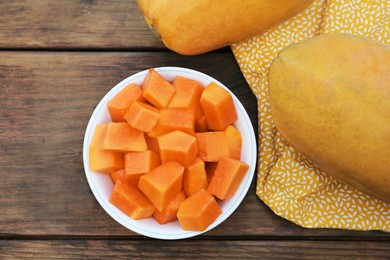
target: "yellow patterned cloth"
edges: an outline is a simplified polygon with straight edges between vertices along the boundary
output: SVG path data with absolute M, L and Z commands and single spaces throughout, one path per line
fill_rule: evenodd
M 287 145 L 274 126 L 270 110 L 268 95 L 268 71 L 272 61 L 282 49 L 290 45 L 321 34 L 332 33 L 348 33 L 362 36 L 385 43 L 390 45 L 390 0 L 326 0 L 315 0 L 309 7 L 299 14 L 286 22 L 262 34 L 231 46 L 236 59 L 247 81 L 258 101 L 259 133 L 259 158 L 256 193 L 276 214 L 304 227 L 317 228 L 338 228 L 358 230 L 375 230 L 390 231 L 390 205 L 368 196 L 339 181 L 332 178 L 314 167 L 291 147 Z

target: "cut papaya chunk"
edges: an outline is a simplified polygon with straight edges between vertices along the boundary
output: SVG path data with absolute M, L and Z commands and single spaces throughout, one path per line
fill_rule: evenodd
M 125 120 L 133 127 L 139 130 L 144 132 L 148 132 L 150 131 L 154 128 L 158 121 L 160 117 L 160 110 L 148 104 L 141 102 L 134 102 L 124 116 Z
M 111 180 L 112 180 L 114 184 L 119 180 L 121 180 L 127 184 L 131 185 L 132 186 L 137 188 L 138 184 L 138 179 L 127 180 L 125 176 L 125 170 L 123 169 L 119 169 L 121 170 L 117 170 L 110 173 Z
M 197 142 L 195 137 L 179 130 L 178 130 L 159 136 L 157 139 L 159 145 L 160 151 L 160 157 L 162 162 L 175 161 L 179 163 L 184 166 L 190 165 L 194 160 L 198 154 L 198 147 Z
M 233 197 L 241 183 L 249 167 L 246 163 L 227 157 L 225 157 L 219 161 L 215 173 L 210 182 L 207 189 L 211 194 L 222 200 L 224 200 Z
M 207 180 L 207 176 L 205 167 L 205 163 L 198 156 L 190 165 L 186 167 L 184 172 L 183 179 L 183 189 L 187 197 L 191 196 L 192 195 L 201 189 L 206 189 L 208 184 Z
M 113 171 L 118 170 L 123 168 L 123 154 L 116 152 L 103 150 L 101 145 L 101 141 L 104 137 L 107 129 L 107 124 L 99 124 L 95 126 L 95 131 L 92 137 L 89 149 L 89 163 L 91 171 L 103 173 L 109 173 Z
M 120 170 L 113 171 L 110 173 L 110 177 L 112 181 L 114 184 L 120 179 L 125 180 L 124 169 L 120 169 Z
M 167 108 L 160 111 L 161 116 L 153 130 L 147 133 L 148 136 L 155 138 L 163 134 L 176 130 L 180 130 L 186 133 L 194 135 L 195 131 L 195 123 L 194 110 L 191 108 Z
M 196 133 L 195 136 L 197 140 L 199 149 L 199 155 L 202 160 L 206 162 L 218 162 L 221 158 L 225 157 L 230 156 L 229 146 L 227 142 L 226 137 L 223 131 L 216 131 L 212 132 L 208 132 Z
M 161 163 L 159 155 L 154 152 L 150 150 L 145 151 L 137 152 L 131 152 L 125 153 L 124 158 L 124 165 L 125 175 L 126 179 L 131 180 L 138 179 L 144 174 L 150 171 L 160 165 Z
M 240 160 L 241 156 L 242 138 L 240 131 L 238 129 L 231 125 L 228 125 L 224 130 L 230 153 L 230 157 L 234 159 Z
M 176 76 L 174 79 L 172 84 L 176 90 L 173 96 L 168 105 L 168 107 L 195 108 L 196 114 L 200 113 L 201 116 L 203 113 L 200 106 L 200 98 L 204 88 L 202 86 L 200 83 L 194 80 L 190 79 L 180 76 Z
M 216 200 L 210 193 L 203 189 L 202 189 L 184 201 L 180 204 L 179 209 L 177 215 L 178 220 L 181 226 L 184 230 L 201 231 L 206 230 L 208 226 L 214 222 L 222 212 Z
M 195 121 L 195 128 L 203 129 L 203 125 L 198 125 L 199 123 L 203 123 L 202 118 L 204 118 L 203 111 L 200 104 L 200 98 L 204 89 L 202 85 L 197 81 L 180 76 L 176 76 L 174 79 L 172 84 L 175 88 L 175 92 L 168 106 L 169 107 L 192 108 L 194 109 Z
M 102 149 L 107 150 L 120 152 L 137 151 L 147 151 L 147 146 L 143 132 L 136 129 L 131 126 L 126 122 L 119 122 L 115 123 L 113 122 L 108 123 L 105 135 L 102 141 Z
M 226 90 L 214 82 L 212 82 L 206 86 L 201 96 L 200 101 L 203 111 L 207 121 L 208 128 L 211 130 L 223 130 L 227 126 L 235 122 L 238 118 L 233 99 L 230 93 Z
M 95 130 L 93 133 L 90 144 L 89 148 L 102 149 L 102 140 L 104 139 L 107 129 L 107 124 L 98 124 L 95 126 Z
M 168 205 L 161 211 L 156 210 L 153 215 L 156 221 L 160 224 L 165 224 L 177 220 L 177 213 L 180 203 L 184 201 L 186 198 L 185 192 L 181 191 L 168 203 Z
M 146 75 L 141 87 L 143 91 L 143 97 L 156 107 L 160 109 L 167 107 L 167 106 L 173 95 L 175 91 L 175 89 L 171 84 L 152 68 L 151 68 Z
M 103 150 L 94 148 L 90 148 L 89 151 L 89 158 L 90 170 L 95 172 L 104 173 L 109 173 L 116 170 L 123 168 L 123 154 L 121 153 Z
M 114 96 L 111 100 L 109 100 L 107 104 L 107 108 L 110 114 L 112 121 L 117 122 L 125 121 L 124 116 L 126 112 L 134 101 L 143 101 L 144 99 L 142 96 L 142 92 L 141 88 L 137 85 L 133 83 L 132 83 L 128 85 Z
M 169 161 L 162 164 L 151 171 L 145 174 L 140 177 L 138 187 L 149 199 L 155 206 L 161 212 L 182 188 L 182 180 L 184 169 L 184 167 L 178 163 L 173 161 Z
M 144 194 L 139 190 L 127 184 L 121 180 L 118 180 L 115 185 L 112 193 L 109 199 L 110 203 L 111 203 L 127 215 L 136 220 L 141 219 L 148 218 L 152 216 L 156 208 Z

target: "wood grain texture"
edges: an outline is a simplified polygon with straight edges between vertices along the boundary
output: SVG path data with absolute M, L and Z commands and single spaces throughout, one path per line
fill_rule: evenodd
M 383 241 L 378 242 L 364 241 L 303 241 L 299 240 L 291 241 L 256 241 L 204 240 L 168 241 L 148 240 L 88 240 L 42 240 L 0 241 L 0 259 L 18 259 L 23 258 L 34 259 L 79 259 L 84 258 L 99 259 L 103 258 L 128 259 L 142 259 L 146 258 L 161 259 L 192 259 L 196 258 L 211 259 L 244 259 L 248 258 L 263 259 L 322 259 L 326 260 L 339 259 L 388 259 L 390 254 L 389 241 Z
M 1 0 L 0 5 L 0 48 L 7 49 L 36 48 L 67 49 L 71 48 L 76 49 L 97 49 L 101 48 L 108 49 L 166 49 L 158 38 L 148 27 L 138 8 L 136 0 L 40 0 Z

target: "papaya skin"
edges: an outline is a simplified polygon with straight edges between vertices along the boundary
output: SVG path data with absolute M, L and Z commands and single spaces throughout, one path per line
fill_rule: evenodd
M 204 0 L 138 0 L 138 5 L 147 23 L 168 48 L 180 54 L 187 55 L 194 55 L 203 53 L 220 48 L 239 41 L 246 39 L 263 32 L 297 14 L 309 5 L 314 0 L 282 0 L 278 1 L 272 0 L 226 0 L 222 1 Z
M 280 52 L 271 65 L 269 77 L 269 84 L 271 109 L 276 128 L 288 143 L 296 150 L 312 161 L 319 169 L 365 193 L 390 204 L 390 47 L 361 37 L 344 34 L 330 34 L 313 38 L 301 43 L 286 48 Z

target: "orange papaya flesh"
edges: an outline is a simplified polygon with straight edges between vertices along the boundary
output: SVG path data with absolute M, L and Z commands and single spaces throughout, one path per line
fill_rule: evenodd
M 140 219 L 148 218 L 152 216 L 156 208 L 144 194 L 138 189 L 127 184 L 121 180 L 118 180 L 115 185 L 112 193 L 109 199 L 110 203 L 135 220 Z
M 180 204 L 179 209 L 177 213 L 177 217 L 181 227 L 185 230 L 202 231 L 206 230 L 208 226 L 214 222 L 222 212 L 215 198 L 208 192 L 204 189 L 202 189 L 197 192 L 185 200 Z

